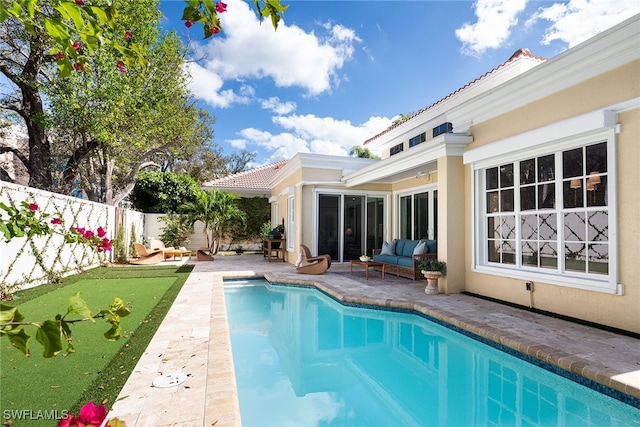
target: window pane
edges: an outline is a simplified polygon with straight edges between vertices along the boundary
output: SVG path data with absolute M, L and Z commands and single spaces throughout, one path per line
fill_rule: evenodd
M 501 250 L 502 248 L 502 264 L 516 264 L 516 241 L 502 241 Z
M 583 195 L 584 179 L 578 178 L 569 180 L 563 182 L 563 190 L 564 208 L 568 208 L 583 207 L 584 205 Z
M 587 195 L 587 206 L 607 206 L 607 176 L 593 174 L 588 177 L 586 182 Z
M 587 173 L 595 172 L 602 173 L 607 171 L 607 146 L 606 142 L 601 143 L 589 146 L 586 147 L 586 151 Z
M 501 237 L 504 239 L 516 239 L 516 225 L 515 216 L 505 216 L 501 218 Z
M 564 214 L 564 236 L 566 241 L 578 241 L 580 242 L 585 241 L 585 214 L 582 212 L 573 212 Z
M 535 186 L 528 186 L 526 187 L 521 187 L 520 192 L 520 198 L 521 210 L 531 210 L 536 209 L 536 205 Z
M 608 245 L 604 244 L 597 244 L 589 246 L 589 272 L 592 273 L 604 274 L 608 274 L 608 264 L 609 258 L 608 249 Z
M 555 184 L 551 183 L 552 184 L 543 184 L 538 186 L 538 203 L 539 209 L 553 209 L 555 206 Z
M 491 213 L 498 212 L 499 210 L 498 194 L 497 190 L 492 192 L 488 192 L 486 196 L 487 198 L 486 205 L 487 203 L 487 213 Z
M 500 192 L 501 196 L 501 200 L 500 211 L 503 212 L 510 212 L 514 211 L 514 190 L 513 189 L 509 190 L 503 190 Z
M 563 159 L 563 178 L 578 177 L 584 175 L 583 160 L 583 148 L 578 148 L 572 150 L 566 151 L 562 153 Z
M 488 223 L 488 227 L 487 232 L 490 239 L 500 238 L 500 227 L 498 226 L 499 222 L 500 221 L 496 221 L 496 217 L 489 217 L 488 219 L 487 217 Z
M 585 261 L 586 257 L 585 253 L 586 249 L 586 245 L 579 243 L 570 243 L 565 245 L 565 269 L 570 271 L 586 272 L 586 263 Z
M 540 244 L 540 267 L 544 268 L 557 269 L 558 263 L 557 243 L 555 242 L 542 241 Z
M 514 185 L 513 164 L 508 164 L 500 167 L 500 188 L 510 187 Z
M 557 240 L 557 214 L 540 214 L 539 217 L 539 238 L 542 240 Z
M 538 182 L 543 182 L 550 181 L 555 179 L 555 159 L 554 155 L 549 155 L 538 158 Z
M 520 162 L 520 184 L 529 184 L 535 182 L 535 159 L 531 159 Z
M 538 267 L 538 243 L 535 241 L 523 241 L 521 251 L 522 249 L 522 266 L 531 266 Z
M 589 212 L 587 218 L 587 233 L 589 241 L 599 241 L 604 242 L 608 241 L 608 212 L 604 211 L 598 211 L 594 212 Z
M 488 261 L 491 262 L 500 262 L 499 241 L 495 240 L 489 240 L 488 243 Z
M 486 189 L 488 190 L 497 189 L 498 187 L 498 169 L 496 166 L 495 168 L 491 168 L 486 170 Z
M 521 218 L 521 238 L 527 240 L 538 240 L 538 220 L 537 215 L 523 215 Z

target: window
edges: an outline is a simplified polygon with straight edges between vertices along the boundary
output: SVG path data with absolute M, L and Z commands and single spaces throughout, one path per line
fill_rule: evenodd
M 414 137 L 409 140 L 409 147 L 413 147 L 425 141 L 426 139 L 426 133 L 423 132 L 423 133 Z
M 534 272 L 549 273 L 573 278 L 602 281 L 607 280 L 611 269 L 609 229 L 609 192 L 608 143 L 604 141 L 483 168 L 478 171 L 483 217 L 481 228 L 482 240 L 478 248 L 484 254 L 480 261 L 481 265 L 512 269 L 516 268 Z
M 446 122 L 432 129 L 432 137 L 434 138 L 442 134 L 452 132 L 453 128 L 452 123 L 448 122 Z
M 412 239 L 416 240 L 421 239 L 437 239 L 437 189 L 428 191 L 399 196 L 398 200 L 399 218 L 399 232 L 397 235 L 402 239 Z
M 399 153 L 403 151 L 403 143 L 401 143 L 397 145 L 390 148 L 390 156 L 392 156 Z

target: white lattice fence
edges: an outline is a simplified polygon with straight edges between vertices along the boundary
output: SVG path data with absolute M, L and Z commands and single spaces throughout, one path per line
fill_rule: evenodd
M 98 253 L 88 246 L 81 244 L 65 244 L 62 236 L 58 234 L 47 236 L 29 238 L 15 238 L 7 243 L 0 235 L 0 286 L 4 289 L 14 289 L 27 288 L 57 280 L 59 277 L 71 274 L 111 261 L 111 252 Z M 18 207 L 22 201 L 38 204 L 40 210 L 61 218 L 66 228 L 73 226 L 94 230 L 101 226 L 107 233 L 106 237 L 114 239 L 114 207 L 4 182 L 0 182 L 0 201 L 6 204 Z

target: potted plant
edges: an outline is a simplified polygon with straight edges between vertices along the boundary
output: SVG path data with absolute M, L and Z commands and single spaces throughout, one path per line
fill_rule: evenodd
M 422 263 L 418 266 L 421 270 L 422 273 L 427 280 L 427 285 L 425 289 L 426 294 L 439 294 L 438 285 L 438 280 L 442 275 L 446 275 L 446 263 L 435 259 L 428 259 Z

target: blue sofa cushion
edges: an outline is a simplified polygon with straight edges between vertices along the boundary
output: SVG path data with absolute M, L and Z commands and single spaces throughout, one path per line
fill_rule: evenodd
M 413 252 L 416 246 L 418 245 L 419 241 L 415 240 L 405 240 L 402 248 L 402 252 L 399 252 L 397 248 L 396 250 L 396 254 L 406 257 L 411 257 L 413 256 Z
M 394 255 L 377 254 L 373 256 L 373 260 L 379 262 L 383 262 L 391 264 L 397 265 L 399 260 L 402 258 L 395 255 Z
M 427 253 L 437 253 L 437 240 L 426 240 L 426 244 L 428 251 Z
M 395 255 L 402 256 L 403 248 L 405 244 L 406 241 L 402 239 L 396 239 L 394 240 L 395 244 Z
M 397 265 L 403 266 L 406 267 L 413 268 L 413 260 L 412 256 L 410 257 L 398 257 L 397 261 Z

